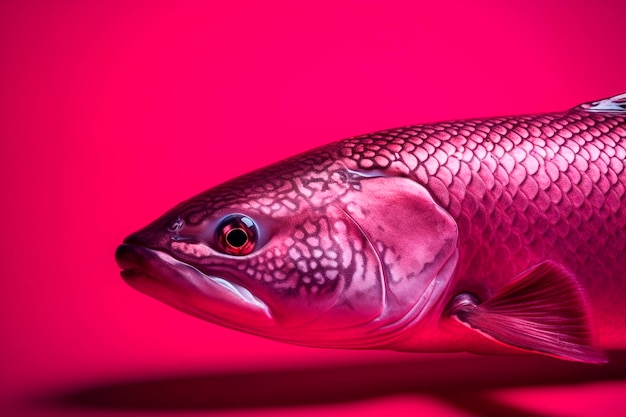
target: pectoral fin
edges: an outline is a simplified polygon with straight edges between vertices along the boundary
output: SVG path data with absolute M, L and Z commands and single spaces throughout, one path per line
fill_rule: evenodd
M 602 351 L 594 347 L 589 316 L 589 310 L 582 290 L 575 277 L 560 265 L 553 262 L 547 261 L 535 266 L 520 275 L 512 282 L 501 289 L 491 298 L 482 303 L 471 302 L 467 297 L 458 296 L 451 304 L 451 315 L 467 326 L 502 343 L 521 349 L 540 353 L 567 360 L 591 363 L 607 363 L 607 357 Z

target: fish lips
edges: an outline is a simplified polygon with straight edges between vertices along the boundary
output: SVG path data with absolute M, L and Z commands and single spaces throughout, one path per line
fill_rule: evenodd
M 208 275 L 193 266 L 179 260 L 164 252 L 132 243 L 124 243 L 117 248 L 115 258 L 122 271 L 121 276 L 129 285 L 141 292 L 189 314 L 228 327 L 250 332 L 252 328 L 274 326 L 275 322 L 268 306 L 261 300 L 244 287 L 224 278 Z

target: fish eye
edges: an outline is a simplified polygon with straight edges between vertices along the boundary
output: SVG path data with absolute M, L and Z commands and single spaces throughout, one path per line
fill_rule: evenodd
M 257 243 L 258 233 L 258 229 L 254 221 L 248 217 L 240 214 L 234 214 L 223 219 L 216 230 L 216 240 L 218 245 L 218 249 L 224 253 L 231 255 L 242 256 L 249 254 L 254 250 Z

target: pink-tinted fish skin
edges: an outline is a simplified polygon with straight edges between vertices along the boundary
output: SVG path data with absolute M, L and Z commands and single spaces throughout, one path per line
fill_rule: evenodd
M 340 154 L 349 158 L 346 165 L 354 169 L 376 169 L 411 178 L 428 188 L 438 203 L 453 216 L 459 227 L 459 261 L 456 274 L 457 287 L 452 292 L 473 291 L 484 299 L 519 273 L 543 260 L 550 259 L 566 266 L 576 275 L 587 292 L 599 330 L 600 344 L 608 348 L 623 348 L 626 343 L 626 177 L 626 122 L 623 113 L 591 113 L 576 108 L 570 112 L 443 123 L 397 129 L 358 137 L 341 143 Z M 363 157 L 369 151 L 376 153 L 374 157 Z
M 603 362 L 602 355 L 594 349 L 626 349 L 626 112 L 624 95 L 557 113 L 439 123 L 393 129 L 336 142 L 225 183 L 178 205 L 157 221 L 129 237 L 116 253 L 125 278 L 133 287 L 186 312 L 229 327 L 288 342 L 322 347 L 381 348 L 421 351 L 472 351 L 486 353 L 533 351 L 573 360 Z M 234 255 L 224 251 L 220 225 L 233 214 L 252 219 L 259 229 L 253 252 Z M 544 330 L 556 345 L 562 339 L 563 349 L 552 350 L 541 341 Z M 537 332 L 528 339 L 515 333 Z

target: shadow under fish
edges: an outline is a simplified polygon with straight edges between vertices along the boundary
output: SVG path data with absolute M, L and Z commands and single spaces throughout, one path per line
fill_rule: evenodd
M 222 372 L 163 377 L 153 377 L 109 383 L 46 394 L 34 402 L 40 406 L 58 408 L 77 408 L 120 411 L 127 410 L 214 410 L 289 407 L 344 403 L 401 394 L 431 395 L 457 407 L 486 415 L 501 415 L 506 408 L 506 416 L 536 416 L 490 400 L 486 393 L 490 390 L 514 387 L 559 385 L 566 386 L 596 381 L 626 380 L 626 351 L 611 352 L 611 364 L 599 367 L 593 365 L 561 361 L 537 356 L 501 357 L 460 356 L 452 355 L 449 360 L 411 361 L 283 370 Z

